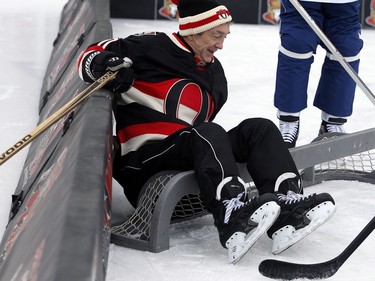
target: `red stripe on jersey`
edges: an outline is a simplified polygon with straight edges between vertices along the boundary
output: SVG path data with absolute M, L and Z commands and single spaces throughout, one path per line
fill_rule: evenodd
M 157 83 L 152 82 L 136 81 L 132 86 L 143 93 L 148 95 L 165 101 L 166 97 L 170 94 L 170 92 L 174 85 L 178 82 L 186 79 L 176 78 L 178 79 L 172 79 L 165 81 Z M 179 103 L 192 109 L 196 111 L 196 112 L 200 112 L 202 104 L 202 91 L 200 87 L 196 84 L 192 82 L 187 81 L 187 85 L 178 94 L 180 97 Z
M 78 60 L 78 67 L 80 66 L 82 59 L 84 56 L 86 54 L 93 51 L 104 51 L 104 49 L 100 46 L 95 45 L 93 46 L 92 46 L 88 48 L 83 52 L 81 54 Z
M 92 46 L 86 49 L 86 52 L 95 51 L 104 51 L 103 47 L 97 45 L 93 45 L 95 46 Z
M 172 79 L 157 83 L 155 82 L 149 82 L 135 81 L 133 85 L 133 87 L 137 89 L 145 94 L 164 100 L 168 93 L 172 85 L 174 84 L 181 79 L 177 78 L 176 79 Z
M 138 136 L 146 134 L 159 134 L 168 136 L 181 129 L 186 128 L 186 126 L 181 124 L 172 123 L 166 122 L 153 122 L 151 123 L 139 124 L 127 126 L 126 128 L 122 129 L 118 132 L 118 136 L 119 138 L 121 143 L 124 143 L 130 139 L 131 139 Z
M 177 40 L 181 45 L 187 49 L 189 49 L 189 47 L 186 43 L 185 41 L 181 40 L 181 39 L 176 33 L 172 33 L 172 34 Z
M 209 107 L 209 112 L 207 118 L 207 122 L 213 114 L 215 110 L 215 106 L 213 102 L 212 101 L 211 95 L 208 95 L 210 108 Z
M 200 88 L 195 83 L 191 83 L 191 84 L 186 85 L 181 94 L 180 103 L 181 104 L 186 106 L 194 110 L 199 113 L 201 109 L 202 105 L 202 92 Z

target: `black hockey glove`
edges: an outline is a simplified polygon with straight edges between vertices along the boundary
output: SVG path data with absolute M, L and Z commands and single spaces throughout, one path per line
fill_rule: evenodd
M 132 60 L 126 57 L 122 58 L 115 53 L 107 51 L 104 51 L 99 54 L 95 56 L 91 63 L 90 68 L 92 75 L 97 79 L 104 75 L 108 70 L 114 71 L 118 71 L 118 73 L 113 81 L 110 81 L 105 87 L 110 90 L 122 92 L 126 91 L 130 88 L 134 81 L 134 71 L 130 68 L 132 64 Z

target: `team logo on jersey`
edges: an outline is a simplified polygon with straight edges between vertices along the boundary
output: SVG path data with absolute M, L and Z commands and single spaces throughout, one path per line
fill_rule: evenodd
M 197 122 L 200 123 L 206 121 L 212 113 L 212 102 L 210 94 L 206 90 L 195 83 L 192 80 L 176 78 L 157 83 L 141 81 L 136 81 L 131 89 L 126 94 L 124 97 L 124 102 L 129 103 L 135 102 L 181 120 L 193 125 Z
M 209 113 L 210 105 L 210 101 L 209 96 L 205 90 L 191 80 L 182 79 L 173 83 L 170 88 L 165 98 L 164 105 L 164 112 L 167 114 L 175 117 L 191 124 L 200 123 L 206 121 L 208 117 Z

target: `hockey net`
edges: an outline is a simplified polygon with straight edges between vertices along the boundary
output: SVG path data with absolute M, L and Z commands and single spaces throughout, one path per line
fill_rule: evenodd
M 342 146 L 341 150 L 355 151 L 354 147 L 360 148 L 361 152 L 350 155 L 325 162 L 312 166 L 314 167 L 307 168 L 301 171 L 301 175 L 304 182 L 304 186 L 314 185 L 328 180 L 354 180 L 371 183 L 375 184 L 375 145 L 372 139 L 372 135 L 367 132 L 363 133 L 364 138 L 357 138 L 353 137 L 353 142 L 348 145 L 348 149 Z M 347 134 L 331 134 L 330 138 L 340 137 Z M 321 140 L 323 138 L 318 138 L 312 142 Z M 325 153 L 329 154 L 330 149 Z M 339 145 L 340 138 L 337 139 Z M 366 147 L 364 149 L 360 147 Z M 358 135 L 361 136 L 360 132 Z
M 365 152 L 342 158 L 315 166 L 315 176 L 322 180 L 357 180 L 371 183 L 375 183 L 375 174 L 374 170 L 375 166 L 375 150 Z
M 153 212 L 160 194 L 168 183 L 177 173 L 171 171 L 170 173 L 155 176 L 146 183 L 141 193 L 137 206 L 138 206 L 130 218 L 122 224 L 112 227 L 112 233 L 119 236 L 142 240 L 149 241 L 151 236 L 150 229 L 151 221 L 153 217 Z M 207 213 L 206 209 L 199 195 L 200 194 L 187 194 L 176 205 L 170 219 L 172 223 L 178 222 L 200 216 Z
M 301 175 L 305 187 L 313 185 L 329 180 L 352 180 L 366 182 L 375 184 L 375 148 L 369 150 L 315 165 L 312 167 L 306 168 L 301 171 Z M 153 234 L 150 227 L 155 206 L 160 194 L 168 183 L 177 173 L 170 173 L 157 176 L 149 180 L 143 188 L 138 205 L 133 215 L 123 223 L 112 227 L 112 233 L 121 239 L 131 239 L 140 240 L 148 242 Z M 188 194 L 181 199 L 175 207 L 170 222 L 177 222 L 189 219 L 206 214 L 208 212 L 198 194 Z M 255 186 L 250 181 L 249 186 Z

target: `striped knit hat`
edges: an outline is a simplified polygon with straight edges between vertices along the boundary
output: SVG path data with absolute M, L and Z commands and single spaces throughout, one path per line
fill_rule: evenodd
M 201 33 L 208 30 L 225 23 L 232 21 L 231 15 L 229 11 L 225 6 L 220 4 L 215 0 L 172 0 L 172 2 L 178 6 L 179 18 L 179 31 L 180 35 L 185 36 Z

